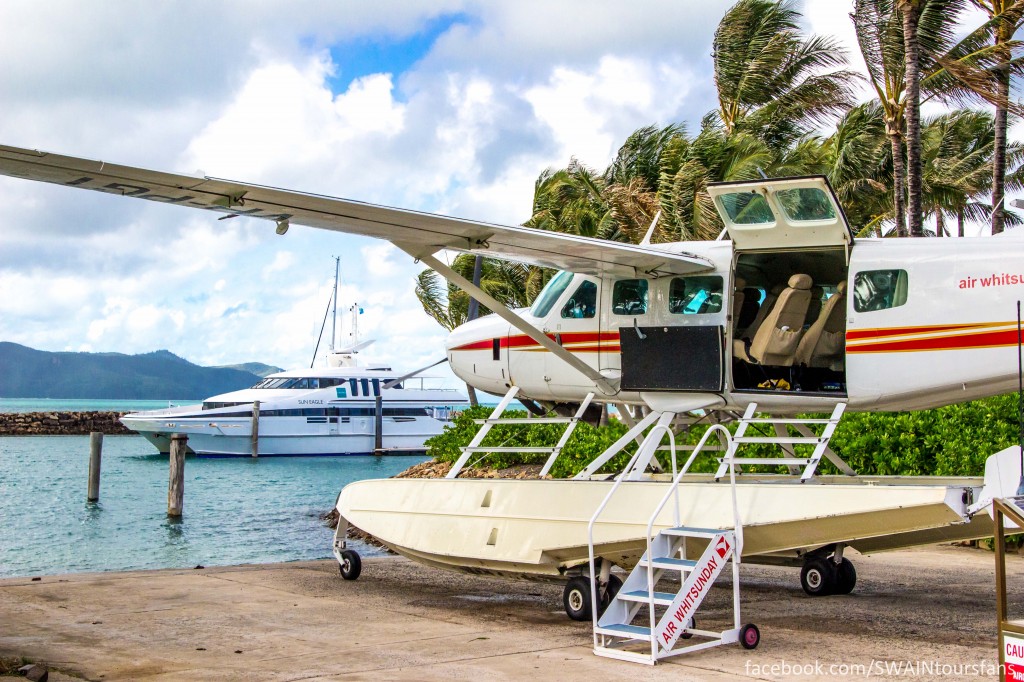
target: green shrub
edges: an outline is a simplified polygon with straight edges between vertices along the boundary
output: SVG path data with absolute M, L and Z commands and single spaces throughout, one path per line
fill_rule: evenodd
M 1018 442 L 1018 394 L 1009 394 L 925 411 L 892 413 L 846 413 L 829 444 L 857 473 L 865 475 L 911 475 L 976 476 L 983 474 L 985 459 L 993 453 Z M 614 420 L 606 427 L 595 427 L 580 422 L 550 473 L 556 477 L 568 477 L 577 473 L 628 430 L 626 424 Z M 428 452 L 440 461 L 455 462 L 480 427 L 472 420 L 488 417 L 493 410 L 489 407 L 477 407 L 464 411 L 439 435 L 427 440 Z M 550 447 L 556 444 L 565 428 L 564 424 L 502 425 L 493 427 L 483 444 L 493 446 Z M 470 465 L 503 468 L 520 464 L 542 464 L 548 455 L 542 453 L 494 453 L 470 459 Z M 707 452 L 695 461 L 691 472 L 713 472 L 717 467 L 716 452 Z M 677 437 L 677 448 L 684 444 L 696 444 L 708 426 L 696 425 Z M 602 471 L 613 472 L 623 468 L 637 446 L 631 445 L 603 467 Z M 742 454 L 753 456 L 777 456 L 781 453 L 775 445 L 746 446 Z M 836 469 L 823 458 L 818 470 L 822 473 L 836 473 Z M 658 452 L 658 458 L 666 469 L 671 467 L 668 452 Z M 744 469 L 752 471 L 779 471 L 778 467 L 759 466 Z M 688 455 L 688 451 L 677 449 L 678 462 L 682 465 Z M 506 416 L 526 416 L 524 411 L 507 411 Z M 808 445 L 796 454 L 810 453 Z

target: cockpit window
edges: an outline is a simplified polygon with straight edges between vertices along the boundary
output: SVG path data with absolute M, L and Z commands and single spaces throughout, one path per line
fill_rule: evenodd
M 615 315 L 639 315 L 647 313 L 648 293 L 648 281 L 643 279 L 617 280 L 613 287 L 612 310 Z
M 775 218 L 765 198 L 760 194 L 753 192 L 737 192 L 721 195 L 720 200 L 731 222 L 741 225 L 748 224 L 764 224 L 773 223 Z
M 693 276 L 682 278 L 673 278 L 670 285 L 669 296 L 669 312 L 673 314 L 708 314 L 721 312 L 722 306 L 723 279 L 719 276 Z
M 532 315 L 539 318 L 546 317 L 555 303 L 566 289 L 573 278 L 573 273 L 565 271 L 560 271 L 551 279 L 541 292 L 534 304 L 531 310 Z
M 803 222 L 823 220 L 834 220 L 836 216 L 833 206 L 825 192 L 815 187 L 806 187 L 791 189 L 779 190 L 776 194 L 779 203 L 789 219 L 794 222 Z
M 908 292 L 908 276 L 906 270 L 883 270 L 865 271 L 857 273 L 854 279 L 854 309 L 858 312 L 865 312 L 889 309 L 903 305 L 907 302 Z
M 590 281 L 583 281 L 563 307 L 561 313 L 561 318 L 573 318 L 578 319 L 595 317 L 596 313 L 597 291 L 597 287 L 595 283 Z

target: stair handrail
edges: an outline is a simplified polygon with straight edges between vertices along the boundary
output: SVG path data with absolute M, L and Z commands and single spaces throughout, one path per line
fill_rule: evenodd
M 588 552 L 589 574 L 592 582 L 596 587 L 595 574 L 595 562 L 593 532 L 596 522 L 619 487 L 627 478 L 627 474 L 636 464 L 639 457 L 643 453 L 648 442 L 655 434 L 662 430 L 666 431 L 672 440 L 672 448 L 673 470 L 675 471 L 676 460 L 675 453 L 674 436 L 667 426 L 655 425 L 647 435 L 630 459 L 592 516 L 588 525 Z M 591 588 L 591 612 L 593 624 L 595 631 L 593 635 L 595 647 L 597 645 L 597 635 L 596 631 L 598 615 L 596 590 Z M 658 443 L 662 440 L 659 436 Z
M 650 516 L 646 531 L 647 582 L 649 617 L 652 631 L 656 622 L 654 596 L 654 570 L 652 558 L 652 529 L 655 521 L 671 497 L 675 496 L 676 506 L 674 517 L 676 526 L 680 524 L 679 513 L 678 488 L 682 478 L 688 471 L 693 462 L 713 433 L 718 434 L 720 444 L 728 453 L 733 446 L 731 433 L 722 424 L 712 424 L 703 435 L 680 471 L 674 475 L 670 488 Z M 738 556 L 742 541 L 742 535 L 739 525 L 738 507 L 735 492 L 735 475 L 733 466 L 730 462 L 731 483 L 733 498 L 734 524 L 737 530 L 737 547 L 734 556 Z M 652 635 L 651 642 L 651 657 L 656 659 L 658 643 Z

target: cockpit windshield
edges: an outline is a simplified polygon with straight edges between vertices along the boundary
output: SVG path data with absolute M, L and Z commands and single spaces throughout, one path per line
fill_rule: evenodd
M 531 310 L 531 314 L 536 317 L 541 318 L 547 316 L 554 304 L 566 289 L 573 278 L 573 273 L 565 271 L 559 271 L 545 286 L 536 300 Z

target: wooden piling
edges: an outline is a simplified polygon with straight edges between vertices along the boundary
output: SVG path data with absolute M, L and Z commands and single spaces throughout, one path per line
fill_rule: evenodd
M 90 458 L 87 500 L 90 502 L 95 502 L 99 500 L 102 447 L 103 434 L 100 432 L 90 432 Z
M 185 434 L 176 433 L 172 436 L 171 441 L 169 463 L 169 483 L 168 492 L 167 515 L 171 517 L 181 517 L 183 509 L 185 454 L 187 449 L 187 438 Z
M 383 429 L 382 408 L 382 396 L 377 395 L 375 399 L 375 433 L 374 450 L 375 454 L 382 454 Z
M 259 436 L 259 421 L 260 401 L 256 400 L 253 404 L 252 411 L 251 438 L 251 456 L 255 458 L 259 456 L 258 452 Z

